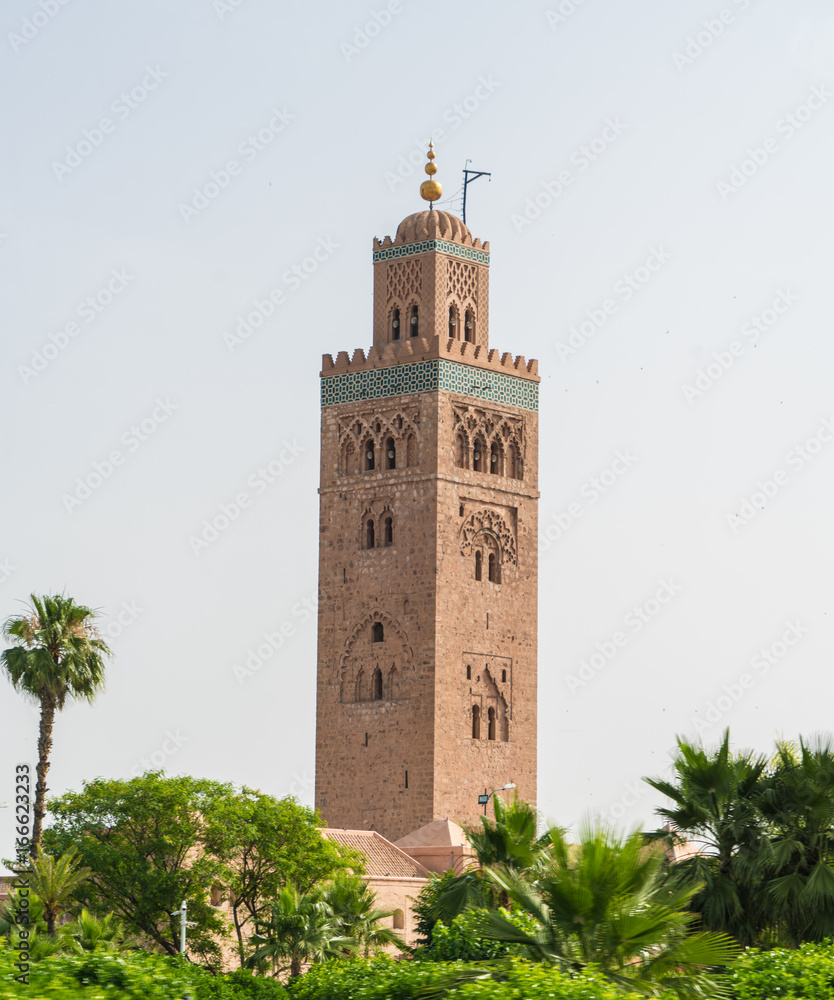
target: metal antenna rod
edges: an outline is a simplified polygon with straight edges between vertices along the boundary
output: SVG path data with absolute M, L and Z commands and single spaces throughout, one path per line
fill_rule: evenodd
M 463 172 L 464 176 L 463 193 L 462 222 L 466 225 L 466 208 L 467 186 L 481 176 L 488 176 L 491 180 L 491 173 L 482 171 L 469 170 L 465 165 Z M 465 161 L 467 165 L 472 160 L 468 159 Z

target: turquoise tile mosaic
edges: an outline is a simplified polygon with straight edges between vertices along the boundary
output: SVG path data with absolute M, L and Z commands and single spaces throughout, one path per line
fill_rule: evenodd
M 325 406 L 439 389 L 534 411 L 538 410 L 538 383 L 524 379 L 443 359 L 435 359 L 409 363 L 387 368 L 321 377 L 321 406 Z
M 457 244 L 440 240 L 428 240 L 417 243 L 387 248 L 373 252 L 373 261 L 375 262 L 407 257 L 433 250 L 438 250 L 451 256 L 484 264 L 489 265 L 490 261 L 489 253 L 478 249 L 461 246 Z

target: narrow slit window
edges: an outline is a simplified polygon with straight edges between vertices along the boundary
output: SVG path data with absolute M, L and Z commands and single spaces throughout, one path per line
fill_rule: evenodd
M 494 553 L 490 553 L 488 559 L 488 580 L 493 583 L 497 582 L 497 574 L 496 557 Z
M 467 309 L 465 313 L 465 321 L 464 338 L 466 342 L 475 342 L 474 312 L 470 309 Z
M 385 447 L 386 469 L 391 470 L 396 469 L 396 451 L 394 442 L 392 438 L 388 438 L 385 443 Z
M 494 707 L 490 707 L 488 710 L 488 739 L 492 741 L 496 740 L 496 715 Z
M 384 523 L 384 546 L 390 546 L 393 544 L 393 521 L 391 516 L 385 518 Z
M 399 308 L 395 308 L 393 312 L 392 323 L 392 340 L 400 340 L 400 312 Z
M 482 554 L 480 550 L 476 550 L 475 555 L 475 581 L 482 581 Z
M 373 471 L 375 467 L 375 450 L 373 441 L 370 440 L 365 443 L 365 471 Z
M 375 528 L 373 519 L 369 519 L 366 524 L 366 531 L 365 544 L 367 549 L 373 549 L 375 546 Z
M 467 665 L 466 670 L 466 677 L 467 679 L 471 679 L 471 665 Z
M 383 699 L 383 682 L 381 670 L 377 667 L 372 676 L 372 700 L 379 701 Z
M 417 337 L 419 332 L 418 307 L 417 305 L 413 305 L 411 310 L 410 323 L 410 337 Z
M 480 739 L 480 709 L 478 705 L 472 705 L 472 739 Z

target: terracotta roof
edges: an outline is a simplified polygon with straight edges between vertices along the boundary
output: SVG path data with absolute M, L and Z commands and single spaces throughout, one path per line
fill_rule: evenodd
M 395 845 L 404 849 L 415 847 L 429 847 L 468 846 L 468 841 L 464 830 L 457 824 L 447 818 L 442 820 L 438 819 L 408 834 L 397 841 Z
M 431 210 L 413 214 L 404 219 L 399 225 L 395 239 L 396 243 L 411 243 L 427 240 L 439 239 L 464 244 L 472 245 L 472 238 L 470 230 L 460 219 L 450 213 L 439 210 Z
M 349 830 L 325 828 L 320 830 L 322 835 L 342 845 L 362 852 L 367 857 L 366 874 L 376 878 L 388 877 L 403 878 L 429 878 L 429 871 L 375 831 Z

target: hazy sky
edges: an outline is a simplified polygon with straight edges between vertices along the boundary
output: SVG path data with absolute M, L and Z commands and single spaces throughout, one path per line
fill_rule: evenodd
M 2 189 L 4 526 L 0 546 L 0 614 L 16 613 L 29 592 L 63 592 L 100 609 L 115 656 L 96 706 L 69 707 L 57 720 L 50 789 L 59 794 L 97 776 L 126 778 L 151 766 L 250 785 L 313 802 L 320 355 L 371 344 L 372 238 L 393 234 L 402 218 L 418 209 L 424 146 L 433 131 L 446 208 L 457 212 L 464 163 L 493 174 L 469 187 L 468 221 L 474 235 L 491 241 L 491 346 L 541 360 L 539 807 L 563 825 L 591 812 L 651 827 L 657 799 L 639 779 L 665 770 L 677 733 L 714 742 L 728 724 L 738 746 L 759 747 L 831 727 L 834 423 L 831 272 L 834 255 L 834 12 L 824 0 L 753 0 L 482 2 L 270 3 L 265 0 L 11 1 L 2 10 L 4 168 Z M 11 798 L 13 764 L 35 760 L 37 715 L 2 681 L 2 801 Z M 243 492 L 248 504 L 208 545 L 204 526 Z M 284 628 L 284 645 L 255 661 L 264 634 Z M 11 810 L 0 813 L 0 841 L 11 844 Z

